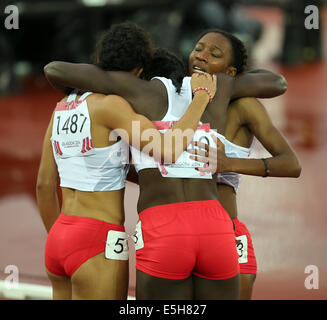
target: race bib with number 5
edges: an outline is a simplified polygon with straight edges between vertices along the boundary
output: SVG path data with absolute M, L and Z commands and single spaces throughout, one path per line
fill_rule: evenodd
M 124 232 L 112 230 L 111 229 L 108 233 L 107 239 L 106 243 L 105 256 L 107 259 L 120 260 L 128 260 L 129 254 L 128 246 L 127 241 L 128 235 Z

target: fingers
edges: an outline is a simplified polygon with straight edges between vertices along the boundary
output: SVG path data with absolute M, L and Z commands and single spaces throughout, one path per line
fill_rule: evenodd
M 211 74 L 198 70 L 192 74 L 192 80 L 195 81 L 200 81 L 211 86 L 212 84 L 216 84 L 216 75 L 213 74 L 212 76 Z
M 213 170 L 209 166 L 205 166 L 203 167 L 199 167 L 195 168 L 197 171 L 202 172 L 209 172 L 213 173 L 215 171 Z
M 217 149 L 216 148 L 212 148 L 208 145 L 204 143 L 200 143 L 192 142 L 193 145 L 198 147 L 200 148 L 195 148 L 195 147 L 188 149 L 187 150 L 188 153 L 202 156 L 207 158 L 211 155 L 216 155 L 217 151 Z
M 196 161 L 203 163 L 208 163 L 208 158 L 202 157 L 199 156 L 201 155 L 191 155 L 189 158 Z
M 204 167 L 198 167 L 194 169 L 200 172 L 215 174 L 217 170 L 217 167 L 215 165 L 206 163 L 202 166 Z
M 193 90 L 200 87 L 204 87 L 208 89 L 210 93 L 209 95 L 210 97 L 210 103 L 211 101 L 215 95 L 217 87 L 217 77 L 215 74 L 211 74 L 203 72 L 199 70 L 198 70 L 192 74 L 191 85 Z
M 208 144 L 196 141 L 192 141 L 191 144 L 199 148 L 205 149 L 206 151 L 210 151 L 212 148 L 212 152 L 215 148 L 209 146 Z M 211 136 L 214 142 L 216 143 L 217 149 L 224 149 L 225 147 L 224 143 L 216 136 L 212 134 L 211 135 Z
M 196 141 L 192 141 L 191 144 L 199 148 L 201 148 L 207 151 L 209 151 L 210 147 L 208 144 Z
M 194 149 L 190 149 L 186 150 L 188 151 L 188 153 L 195 155 L 204 157 L 208 158 L 209 156 L 209 152 L 203 150 L 192 148 Z

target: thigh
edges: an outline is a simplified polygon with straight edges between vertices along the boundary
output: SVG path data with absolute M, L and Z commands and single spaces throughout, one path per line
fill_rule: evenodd
M 193 276 L 193 280 L 194 300 L 236 300 L 240 299 L 240 276 L 239 274 L 231 278 L 222 280 L 211 280 Z
M 183 279 L 167 279 L 155 277 L 138 270 L 136 270 L 136 299 L 139 300 L 191 300 L 193 292 L 192 285 L 192 278 L 190 277 Z
M 104 299 L 115 300 L 127 300 L 129 268 L 127 260 L 120 260 L 106 259 L 103 252 L 89 259 L 80 266 L 74 273 L 71 278 L 72 282 L 72 299 L 96 299 L 100 300 Z
M 56 275 L 46 270 L 48 276 L 51 282 L 53 299 L 56 300 L 68 300 L 72 299 L 72 288 L 71 281 L 69 277 L 61 276 Z
M 241 273 L 240 276 L 240 299 L 243 300 L 250 300 L 252 297 L 253 285 L 256 278 L 256 274 L 247 274 Z

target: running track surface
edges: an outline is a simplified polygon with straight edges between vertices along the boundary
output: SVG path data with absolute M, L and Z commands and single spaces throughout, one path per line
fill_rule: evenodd
M 324 61 L 295 68 L 281 66 L 271 62 L 272 55 L 279 53 L 277 44 L 281 40 L 282 16 L 279 10 L 252 9 L 248 12 L 266 24 L 265 32 L 254 53 L 261 66 L 281 73 L 287 78 L 289 86 L 287 93 L 281 97 L 263 101 L 276 126 L 282 131 L 298 154 L 302 165 L 302 176 L 298 179 L 290 179 L 243 177 L 238 195 L 239 219 L 246 223 L 252 235 L 258 263 L 258 273 L 253 295 L 253 299 L 327 299 L 327 266 L 326 243 L 327 216 L 325 206 L 326 202 L 327 154 L 327 90 L 323 87 L 327 82 L 327 63 Z M 53 90 L 41 75 L 25 79 L 23 92 L 0 99 L 0 174 L 1 178 L 0 195 L 0 280 L 5 280 L 5 266 L 12 265 L 19 267 L 20 282 L 50 285 L 43 267 L 43 257 L 46 234 L 37 209 L 35 197 L 35 183 L 41 152 L 43 136 L 55 104 L 62 96 Z M 137 186 L 128 183 L 126 191 L 126 230 L 131 232 L 137 220 L 137 215 L 135 210 L 138 193 Z M 306 290 L 304 283 L 307 276 L 304 269 L 310 265 L 317 266 L 319 273 L 319 289 Z M 131 254 L 130 265 L 130 295 L 135 288 L 135 254 L 130 243 Z M 253 157 L 261 157 L 268 155 L 256 142 Z

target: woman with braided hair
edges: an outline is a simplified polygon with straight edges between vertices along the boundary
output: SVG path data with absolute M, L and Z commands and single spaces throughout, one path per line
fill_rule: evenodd
M 206 163 L 211 162 L 207 168 L 199 168 L 200 173 L 217 169 L 217 184 L 219 201 L 229 214 L 234 224 L 240 267 L 240 299 L 251 299 L 253 286 L 257 271 L 257 263 L 250 234 L 245 224 L 239 221 L 236 199 L 241 174 L 247 174 L 261 176 L 299 177 L 301 170 L 300 165 L 294 152 L 280 133 L 272 123 L 263 105 L 257 100 L 253 98 L 242 98 L 232 102 L 228 108 L 226 125 L 223 135 L 218 135 L 216 139 L 218 146 L 218 159 L 216 150 L 210 149 L 207 145 L 200 143 L 195 145 L 207 149 L 202 151 L 196 150 L 189 151 L 198 155 L 192 158 Z M 200 36 L 196 46 L 190 57 L 190 69 L 200 69 L 205 72 L 211 73 L 224 72 L 234 77 L 245 71 L 247 62 L 246 50 L 241 41 L 232 35 L 220 30 L 213 29 L 204 32 Z M 254 135 L 273 156 L 268 159 L 239 159 L 246 158 L 250 155 Z M 224 58 L 228 49 L 228 41 L 232 47 L 231 64 Z M 206 157 L 212 150 L 210 160 Z M 228 63 L 227 69 L 224 63 Z
M 158 164 L 150 157 L 142 155 L 136 150 L 132 149 L 140 190 L 138 204 L 139 220 L 135 234 L 137 267 L 136 299 L 239 299 L 239 267 L 232 220 L 219 203 L 215 176 L 199 174 L 194 168 L 198 164 L 187 160 L 189 155 L 182 153 L 182 160 L 174 165 Z M 149 81 L 143 81 L 127 73 L 104 71 L 93 65 L 52 62 L 45 69 L 49 81 L 63 87 L 72 88 L 76 87 L 96 92 L 117 94 L 125 98 L 137 112 L 156 122 L 157 127 L 164 131 L 184 114 L 188 107 L 192 94 L 189 77 L 177 78 L 177 82 L 183 80 L 179 94 L 170 79 L 159 77 Z M 224 38 L 223 48 L 216 48 L 214 38 L 210 50 L 205 47 L 205 54 L 213 56 L 208 67 L 208 58 L 203 55 L 203 62 L 190 66 L 190 73 L 198 72 L 215 73 L 209 68 L 216 66 L 221 73 L 217 75 L 217 93 L 204 112 L 195 135 L 195 140 L 208 139 L 213 146 L 213 141 L 210 137 L 213 128 L 224 134 L 227 118 L 227 112 L 230 99 L 248 96 L 263 97 L 273 97 L 285 92 L 284 78 L 268 72 L 245 73 L 233 78 L 235 68 L 232 64 L 232 49 L 229 40 Z M 208 89 L 203 87 L 193 91 L 206 91 L 210 97 Z

